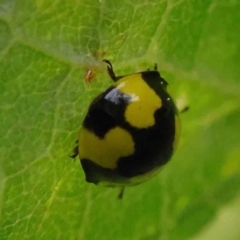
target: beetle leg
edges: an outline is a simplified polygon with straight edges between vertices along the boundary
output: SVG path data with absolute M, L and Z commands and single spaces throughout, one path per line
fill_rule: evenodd
M 180 112 L 181 113 L 187 112 L 190 108 L 189 106 L 185 106 Z
M 122 187 L 118 196 L 118 199 L 122 199 L 124 194 L 124 189 L 126 188 Z
M 68 156 L 72 157 L 71 158 L 75 159 L 79 154 L 78 144 L 73 150 L 73 154 Z M 76 143 L 77 145 L 78 141 L 77 139 L 75 143 Z
M 106 59 L 104 59 L 103 62 L 107 63 L 107 67 L 108 73 L 114 82 L 118 80 L 120 78 L 116 77 L 116 76 L 114 72 L 113 67 L 110 61 Z

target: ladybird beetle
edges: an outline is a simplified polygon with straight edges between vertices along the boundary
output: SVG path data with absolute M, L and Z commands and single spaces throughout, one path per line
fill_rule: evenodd
M 157 69 L 157 65 L 154 66 L 154 70 L 150 70 L 122 76 L 116 76 L 113 70 L 112 63 L 108 60 L 103 60 L 107 65 L 108 73 L 114 82 L 109 88 L 94 99 L 91 103 L 79 133 L 79 137 L 77 141 L 77 145 L 74 149 L 71 157 L 76 158 L 79 154 L 80 161 L 86 177 L 86 181 L 95 184 L 101 184 L 111 187 L 123 187 L 119 197 L 122 197 L 124 187 L 139 184 L 147 180 L 157 174 L 161 169 L 171 158 L 177 146 L 180 132 L 180 122 L 177 108 L 172 98 L 168 92 L 168 85 L 167 81 L 163 79 Z

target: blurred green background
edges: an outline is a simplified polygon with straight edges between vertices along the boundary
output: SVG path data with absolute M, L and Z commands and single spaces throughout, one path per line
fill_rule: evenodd
M 240 240 L 240 23 L 240 2 L 236 0 L 163 0 L 135 1 L 87 0 L 0 0 L 0 215 L 0 240 L 48 239 L 75 240 L 209 240 Z M 99 187 L 85 182 L 83 172 L 78 161 L 73 162 L 68 156 L 77 137 L 80 126 L 88 105 L 92 99 L 109 85 L 111 81 L 101 64 L 103 52 L 112 61 L 117 75 L 131 73 L 149 68 L 156 62 L 163 77 L 169 82 L 171 91 L 181 106 L 190 104 L 191 110 L 182 116 L 182 133 L 179 148 L 171 161 L 158 176 L 141 185 L 127 189 L 123 200 L 117 200 L 118 189 Z M 91 83 L 86 83 L 85 78 L 87 70 L 97 71 Z

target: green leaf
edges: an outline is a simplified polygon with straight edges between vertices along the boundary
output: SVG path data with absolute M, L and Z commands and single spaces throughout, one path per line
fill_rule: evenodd
M 236 0 L 227 1 L 205 0 L 162 0 L 139 1 L 81 0 L 58 1 L 40 0 L 0 0 L 0 183 L 0 240 L 27 239 L 77 239 L 154 240 L 219 239 L 234 240 L 240 239 L 239 225 L 240 191 L 240 79 L 240 3 Z M 141 185 L 127 189 L 123 200 L 117 200 L 118 189 L 105 188 L 86 183 L 79 161 L 73 162 L 69 157 L 88 106 L 92 99 L 106 88 L 111 82 L 101 62 L 102 57 L 112 60 L 117 75 L 132 73 L 150 68 L 157 62 L 163 77 L 169 82 L 171 91 L 181 106 L 190 105 L 190 111 L 182 115 L 182 133 L 179 148 L 170 162 L 159 175 Z M 89 69 L 96 74 L 91 83 L 86 83 L 85 77 Z

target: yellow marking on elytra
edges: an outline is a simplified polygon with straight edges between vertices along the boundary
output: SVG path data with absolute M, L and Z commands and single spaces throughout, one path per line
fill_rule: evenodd
M 176 149 L 178 145 L 180 135 L 181 129 L 181 123 L 180 119 L 178 115 L 175 115 L 175 132 L 173 146 L 173 151 L 175 152 Z
M 154 112 L 162 106 L 162 102 L 160 98 L 150 86 L 143 79 L 141 74 L 134 74 L 122 78 L 114 84 L 121 92 L 130 96 L 131 96 L 132 100 L 126 107 L 125 116 L 126 121 L 133 126 L 139 128 L 147 128 L 153 126 L 155 123 Z
M 128 156 L 134 154 L 134 142 L 131 135 L 125 130 L 119 127 L 115 127 L 106 134 L 103 139 L 100 138 L 85 128 L 81 129 L 79 137 L 79 153 L 80 159 L 88 159 L 97 164 L 105 168 L 114 169 L 117 167 L 117 163 L 119 158 Z

